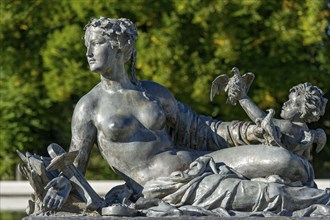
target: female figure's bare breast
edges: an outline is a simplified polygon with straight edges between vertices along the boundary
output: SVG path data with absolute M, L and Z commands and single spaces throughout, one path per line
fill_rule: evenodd
M 102 93 L 98 99 L 96 108 L 94 110 L 94 116 L 93 120 L 98 131 L 98 138 L 105 138 L 114 142 L 150 141 L 156 138 L 153 132 L 161 130 L 165 127 L 166 116 L 158 100 L 150 98 L 142 92 L 133 90 L 123 90 L 125 91 L 112 92 L 102 91 Z

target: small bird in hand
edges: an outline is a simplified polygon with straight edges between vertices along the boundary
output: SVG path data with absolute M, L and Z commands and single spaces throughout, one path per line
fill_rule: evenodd
M 254 74 L 249 72 L 250 73 L 247 73 L 242 76 L 241 75 L 238 68 L 234 67 L 231 72 L 235 73 L 234 74 L 230 79 L 227 74 L 223 74 L 215 78 L 216 79 L 212 82 L 210 98 L 212 102 L 215 95 L 220 93 L 220 91 L 224 91 L 228 93 L 228 98 L 226 102 L 232 105 L 236 105 L 237 101 L 242 98 L 243 95 L 247 93 L 254 79 Z
M 278 146 L 282 147 L 283 145 L 280 138 L 281 137 L 281 133 L 279 129 L 274 125 L 273 120 L 275 113 L 274 109 L 267 109 L 268 113 L 263 119 L 261 118 L 256 119 L 255 123 L 256 123 L 257 126 L 262 128 L 264 140 L 266 145 Z

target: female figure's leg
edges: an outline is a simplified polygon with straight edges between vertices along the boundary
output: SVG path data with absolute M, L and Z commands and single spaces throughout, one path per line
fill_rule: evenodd
M 304 159 L 280 147 L 261 145 L 248 145 L 244 146 L 241 146 L 224 149 L 206 154 L 212 157 L 217 164 L 222 162 L 234 169 L 249 179 L 261 177 L 266 177 L 272 175 L 277 175 L 286 180 L 291 182 L 300 181 L 305 184 L 313 180 L 314 176 L 313 171 L 307 160 Z

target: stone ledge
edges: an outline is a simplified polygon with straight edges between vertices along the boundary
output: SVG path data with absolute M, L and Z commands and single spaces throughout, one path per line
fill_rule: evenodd
M 97 217 L 81 216 L 78 216 L 74 217 L 65 217 L 65 219 L 73 220 L 240 220 L 244 219 L 253 220 L 261 220 L 266 218 L 264 217 L 223 217 L 201 216 L 191 216 L 169 217 L 119 217 L 109 216 Z M 286 220 L 299 219 L 308 220 L 312 219 L 319 220 L 327 220 L 330 218 L 328 217 L 291 217 L 279 216 L 277 217 L 266 217 L 267 219 L 276 220 Z M 22 219 L 23 220 L 57 220 L 64 219 L 63 217 L 49 217 L 33 216 L 29 216 Z

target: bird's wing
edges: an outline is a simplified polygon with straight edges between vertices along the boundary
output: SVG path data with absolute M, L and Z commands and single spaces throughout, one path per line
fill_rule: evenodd
M 215 79 L 212 83 L 210 97 L 211 102 L 212 102 L 215 95 L 218 94 L 219 94 L 219 92 L 224 90 L 228 83 L 229 79 L 228 75 L 226 74 L 222 74 L 215 78 Z
M 242 76 L 243 84 L 245 86 L 245 90 L 247 94 L 248 92 L 250 87 L 255 77 L 255 75 L 253 73 L 249 72 L 247 73 Z
M 316 149 L 316 153 L 319 153 L 324 147 L 327 141 L 327 137 L 325 131 L 323 129 L 317 128 L 319 129 L 316 129 L 317 140 L 316 145 L 317 143 Z

